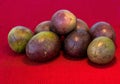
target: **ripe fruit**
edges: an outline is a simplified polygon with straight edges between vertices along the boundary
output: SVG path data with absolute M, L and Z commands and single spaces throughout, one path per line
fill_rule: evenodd
M 27 44 L 30 39 L 33 35 L 32 31 L 26 27 L 22 26 L 17 26 L 13 28 L 12 28 L 9 33 L 8 36 L 8 42 L 11 49 L 16 52 L 20 53 L 25 51 L 26 44 Z
M 51 23 L 51 21 L 44 21 L 40 23 L 36 26 L 35 31 L 35 33 L 38 33 L 42 31 L 50 31 Z
M 51 20 L 52 24 L 52 28 L 51 29 L 52 31 L 61 35 L 67 34 L 68 33 L 72 31 L 76 26 L 76 16 L 71 12 L 67 10 L 60 10 L 58 11 L 53 15 Z
M 90 40 L 91 42 L 90 35 L 88 34 L 89 33 L 83 30 L 78 30 L 80 31 L 73 31 L 70 35 L 69 34 L 65 40 L 64 45 L 65 52 L 68 56 L 75 57 L 82 57 L 86 55 L 88 44 L 89 46 Z
M 55 33 L 48 31 L 45 31 L 41 32 L 32 37 L 30 41 L 28 43 L 26 49 L 26 53 L 29 59 L 33 60 L 34 61 L 42 62 L 47 61 L 52 59 L 58 55 L 60 51 L 60 47 L 61 47 L 59 38 Z
M 100 37 L 99 37 L 93 40 L 89 45 L 87 51 L 88 56 L 89 60 L 97 64 L 105 64 L 110 62 L 110 60 L 111 62 L 114 57 L 115 50 L 115 46 L 112 40 L 107 37 L 102 36 Z
M 76 31 L 81 30 L 89 31 L 89 28 L 86 22 L 85 22 L 81 19 L 77 19 L 77 24 L 75 30 L 78 30 Z
M 105 36 L 108 37 L 114 41 L 115 39 L 115 34 L 114 30 L 110 24 L 106 22 L 98 22 L 92 26 L 90 30 L 90 33 L 93 39 L 94 38 L 101 36 Z

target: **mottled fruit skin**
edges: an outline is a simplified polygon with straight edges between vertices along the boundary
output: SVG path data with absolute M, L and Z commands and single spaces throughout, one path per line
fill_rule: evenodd
M 87 52 L 89 60 L 94 63 L 99 64 L 106 64 L 110 62 L 111 62 L 114 57 L 115 51 L 115 46 L 113 42 L 110 38 L 102 36 L 100 37 L 98 37 L 91 42 L 88 47 Z
M 52 24 L 52 26 L 51 30 L 56 33 L 62 35 L 66 34 L 72 31 L 76 26 L 76 21 L 77 23 L 76 17 L 73 13 L 67 10 L 60 10 L 58 11 L 53 15 L 51 20 Z
M 18 53 L 21 53 L 25 51 L 26 45 L 30 39 L 33 35 L 32 31 L 26 27 L 22 26 L 17 26 L 13 27 L 10 31 L 8 35 L 8 41 L 10 48 L 14 51 Z
M 32 37 L 31 39 L 27 45 L 26 49 L 26 53 L 28 58 L 34 61 L 40 62 L 44 62 L 50 60 L 59 55 L 60 49 L 61 46 L 59 37 L 54 33 L 49 31 L 43 31 L 39 33 Z
M 81 19 L 77 19 L 77 24 L 75 30 L 78 30 L 76 31 L 80 30 L 84 30 L 88 32 L 89 30 L 89 28 L 86 22 Z
M 51 23 L 51 21 L 44 21 L 40 23 L 36 26 L 35 30 L 35 34 L 36 34 L 42 31 L 50 31 Z
M 108 37 L 114 41 L 115 39 L 115 35 L 116 37 L 114 29 L 112 27 L 109 23 L 102 21 L 100 22 L 98 22 L 93 25 L 90 30 L 90 33 L 93 39 L 100 36 L 104 36 Z
M 80 57 L 84 57 L 85 56 L 87 52 L 87 48 L 91 40 L 89 33 L 83 30 L 78 30 L 80 31 L 72 31 L 74 32 L 70 33 L 70 36 L 69 34 L 65 40 L 64 45 L 65 53 L 70 57 L 79 58 Z

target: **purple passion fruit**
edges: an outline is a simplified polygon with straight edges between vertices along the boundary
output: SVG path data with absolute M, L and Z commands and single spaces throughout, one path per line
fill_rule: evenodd
M 93 39 L 100 36 L 104 36 L 108 37 L 114 41 L 115 39 L 115 34 L 114 30 L 110 24 L 106 22 L 105 22 L 101 21 L 103 22 L 98 22 L 91 27 L 90 32 L 91 35 Z
M 60 10 L 58 11 L 53 15 L 51 20 L 52 24 L 52 26 L 51 30 L 56 33 L 62 35 L 66 34 L 70 32 L 76 27 L 76 21 L 77 23 L 76 19 L 76 16 L 71 12 L 67 10 Z
M 87 50 L 87 48 L 91 40 L 89 33 L 83 30 L 78 30 L 80 31 L 74 31 L 68 35 L 66 39 L 65 40 L 64 44 L 65 54 L 66 54 L 71 57 L 78 58 L 86 56 Z
M 89 31 L 89 28 L 86 22 L 80 19 L 77 19 L 77 24 L 75 30 L 78 30 L 76 31 L 81 30 Z
M 42 31 L 50 31 L 51 23 L 51 21 L 44 21 L 40 23 L 36 26 L 35 30 L 35 34 L 36 34 Z
M 39 33 L 32 37 L 31 39 L 28 43 L 26 49 L 26 53 L 28 58 L 34 61 L 40 62 L 44 62 L 50 60 L 59 55 L 61 45 L 60 44 L 60 40 L 58 36 L 54 33 L 49 31 L 43 31 Z

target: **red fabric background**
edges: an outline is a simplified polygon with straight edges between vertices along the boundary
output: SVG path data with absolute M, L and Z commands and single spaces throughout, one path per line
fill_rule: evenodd
M 119 46 L 120 40 L 120 29 L 119 31 L 120 25 L 120 1 L 118 0 L 0 0 L 0 53 L 0 84 L 120 84 L 120 44 Z M 82 19 L 88 23 L 89 27 L 93 25 L 95 22 L 100 21 L 106 21 L 108 22 L 114 27 L 116 34 L 117 39 L 116 40 L 117 45 L 116 54 L 115 53 L 116 58 L 113 62 L 109 64 L 104 66 L 100 66 L 96 65 L 90 63 L 87 58 L 79 60 L 69 60 L 65 58 L 64 58 L 62 52 L 61 54 L 58 58 L 50 62 L 43 64 L 41 64 L 33 63 L 26 59 L 26 55 L 22 54 L 17 54 L 15 53 L 9 48 L 7 40 L 7 35 L 11 28 L 17 25 L 23 25 L 28 27 L 33 31 L 36 25 L 40 22 L 46 20 L 50 20 L 51 17 L 53 13 L 60 9 L 67 9 L 73 12 L 77 17 Z

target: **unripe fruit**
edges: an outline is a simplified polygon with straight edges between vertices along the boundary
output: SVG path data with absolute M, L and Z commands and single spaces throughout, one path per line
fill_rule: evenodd
M 91 42 L 88 47 L 87 52 L 89 60 L 97 64 L 105 64 L 111 62 L 114 57 L 115 51 L 115 47 L 114 43 L 111 39 L 107 37 L 101 36 L 102 37 L 98 37 Z
M 26 45 L 30 39 L 33 35 L 32 31 L 26 27 L 22 26 L 17 26 L 13 28 L 12 28 L 9 33 L 8 36 L 8 42 L 11 49 L 16 52 L 20 53 L 25 51 Z

